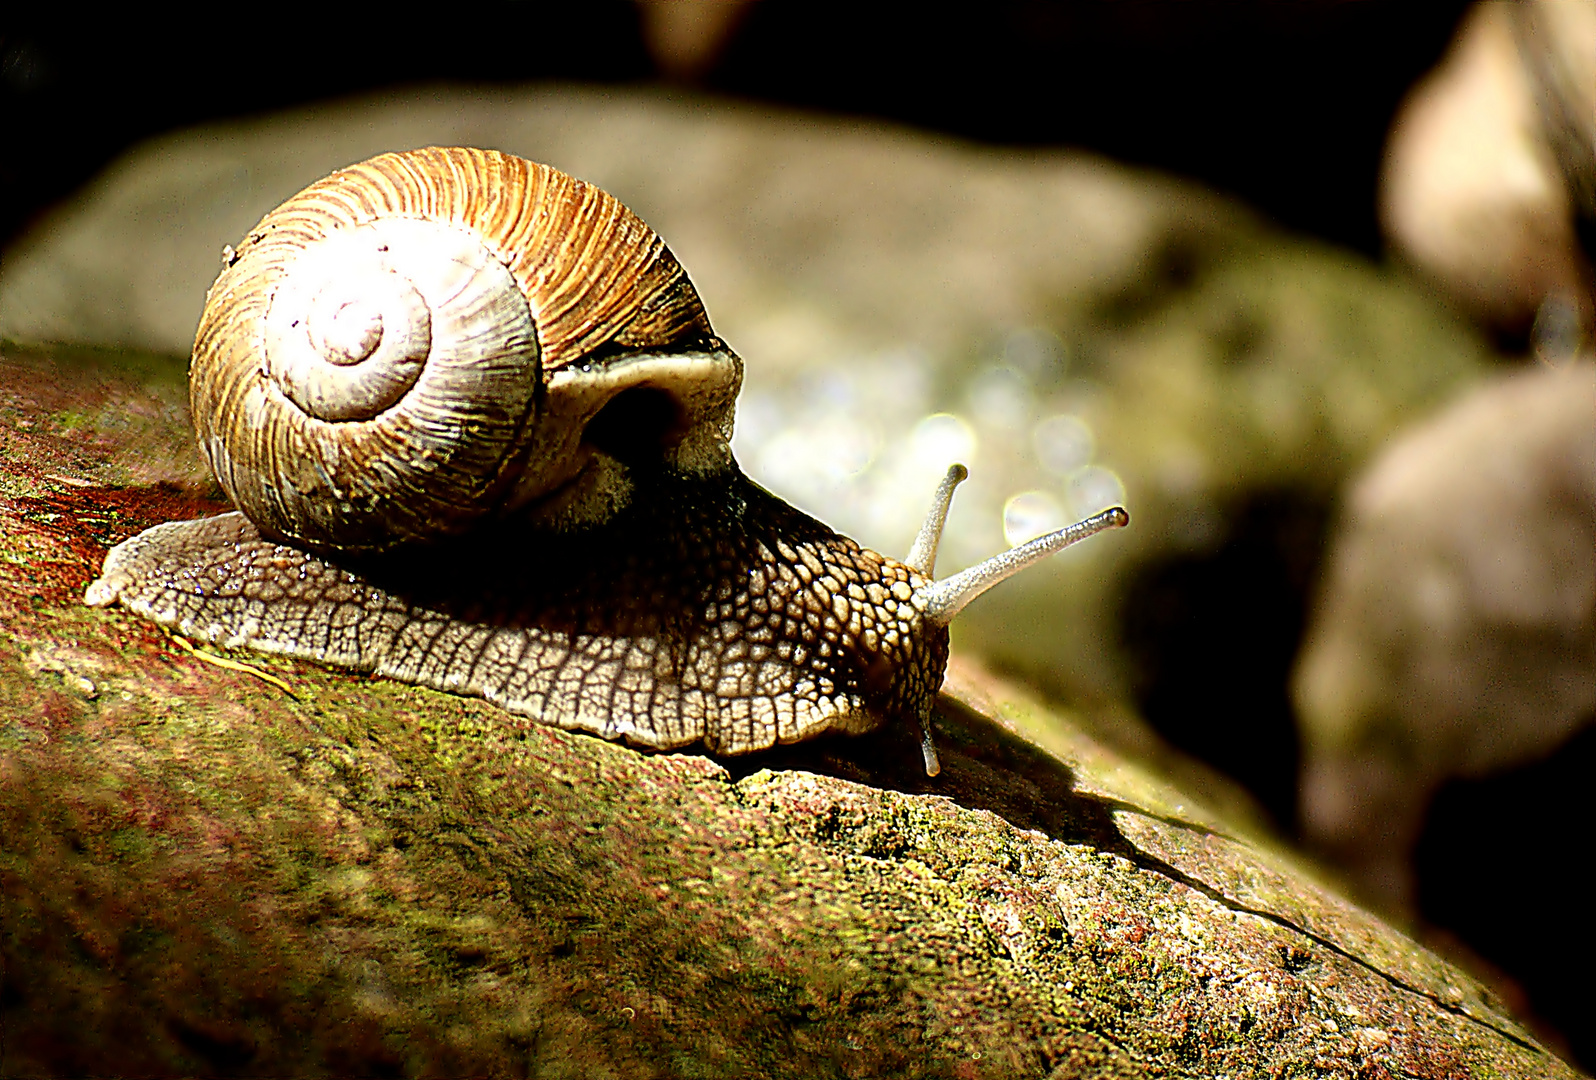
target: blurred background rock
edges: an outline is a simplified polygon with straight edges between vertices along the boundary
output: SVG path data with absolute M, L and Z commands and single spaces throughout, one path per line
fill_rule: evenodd
M 1468 12 L 1442 62 L 1409 95 L 1392 124 L 1381 182 L 1381 219 L 1396 253 L 1416 266 L 1469 315 L 1511 343 L 1533 332 L 1543 347 L 1566 352 L 1592 324 L 1592 246 L 1596 241 L 1596 5 L 1582 0 L 1539 0 L 1528 3 L 1479 3 Z
M 1241 783 L 1278 827 L 1335 861 L 1365 898 L 1442 926 L 1524 988 L 1530 1008 L 1561 1027 L 1588 1068 L 1596 1056 L 1591 991 L 1577 980 L 1596 943 L 1562 874 L 1591 840 L 1592 810 L 1573 794 L 1591 767 L 1596 488 L 1589 480 L 1596 396 L 1588 387 L 1595 106 L 1596 0 L 1479 6 L 1315 0 L 1286 4 L 1004 2 L 946 20 L 905 5 L 668 2 L 477 5 L 470 20 L 317 20 L 314 34 L 286 22 L 245 41 L 204 22 L 178 28 L 139 18 L 5 23 L 0 32 L 0 335 L 184 354 L 220 252 L 282 198 L 330 170 L 379 151 L 438 142 L 493 146 L 549 162 L 612 190 L 661 232 L 694 276 L 718 329 L 750 361 L 735 447 L 754 477 L 875 548 L 902 551 L 946 460 L 965 459 L 973 472 L 955 507 L 943 572 L 1122 497 L 1135 527 L 1081 547 L 975 605 L 956 641 L 1067 703 L 1107 737 L 1225 796 L 1183 752 Z M 1546 874 L 1505 873 L 1527 856 Z
M 1396 906 L 1412 903 L 1415 885 L 1410 860 L 1435 791 L 1450 777 L 1476 777 L 1539 760 L 1568 740 L 1596 709 L 1596 366 L 1587 361 L 1497 375 L 1434 418 L 1405 430 L 1351 486 L 1323 578 L 1321 601 L 1297 665 L 1294 692 L 1304 743 L 1301 804 L 1303 832 Z M 1543 888 L 1539 861 L 1517 859 L 1511 887 L 1556 903 L 1559 889 Z M 1488 845 L 1473 856 L 1480 866 L 1493 855 Z

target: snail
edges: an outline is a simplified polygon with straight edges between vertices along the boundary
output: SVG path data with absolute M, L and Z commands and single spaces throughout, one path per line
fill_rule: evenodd
M 728 447 L 743 361 L 717 337 L 683 268 L 656 234 L 611 195 L 549 167 L 490 150 L 431 148 L 379 156 L 318 181 L 267 215 L 225 259 L 198 326 L 190 371 L 191 406 L 201 454 L 237 512 L 156 526 L 113 547 L 84 599 L 93 606 L 117 604 L 195 639 L 329 663 L 489 700 L 534 720 L 661 750 L 701 743 L 710 754 L 737 755 L 830 732 L 864 733 L 891 721 L 917 724 L 928 774 L 938 773 L 930 713 L 947 664 L 949 620 L 981 591 L 1067 544 L 1129 520 L 1119 506 L 940 581 L 932 579 L 938 541 L 963 466 L 951 467 L 911 550 L 901 563 L 864 548 L 767 492 L 741 473 Z

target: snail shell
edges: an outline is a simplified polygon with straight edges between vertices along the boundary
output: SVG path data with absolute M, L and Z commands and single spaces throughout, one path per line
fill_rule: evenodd
M 551 168 L 489 150 L 433 149 L 377 157 L 321 180 L 266 216 L 233 253 L 212 289 L 197 334 L 191 371 L 191 402 L 202 453 L 230 500 L 267 534 L 303 547 L 347 554 L 462 533 L 477 521 L 543 502 L 545 512 L 606 517 L 624 496 L 614 463 L 584 435 L 602 408 L 631 391 L 651 386 L 667 397 L 663 448 L 684 471 L 723 469 L 742 362 L 714 338 L 697 293 L 663 241 L 612 196 Z
M 928 773 L 937 772 L 929 714 L 947 662 L 947 622 L 976 594 L 1054 550 L 1129 519 L 1118 507 L 939 582 L 931 579 L 938 539 L 962 465 L 950 469 L 912 551 L 902 563 L 863 548 L 768 493 L 741 474 L 728 448 L 742 361 L 716 337 L 687 275 L 656 234 L 610 195 L 548 167 L 491 151 L 437 148 L 381 156 L 319 181 L 265 217 L 234 252 L 208 295 L 191 366 L 191 401 L 202 454 L 240 513 L 157 526 L 113 548 L 85 600 L 126 608 L 207 642 L 319 660 L 485 698 L 539 721 L 665 750 L 700 742 L 711 752 L 739 754 L 832 731 L 859 733 L 896 719 L 920 725 Z

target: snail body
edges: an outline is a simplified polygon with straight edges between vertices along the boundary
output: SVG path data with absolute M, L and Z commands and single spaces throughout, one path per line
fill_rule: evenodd
M 717 338 L 682 267 L 652 231 L 608 194 L 547 167 L 491 151 L 437 148 L 377 157 L 319 182 L 270 213 L 227 258 L 200 322 L 189 380 L 199 446 L 238 513 L 157 526 L 112 548 L 86 602 L 122 606 L 200 640 L 327 662 L 490 700 L 535 720 L 663 750 L 701 743 L 712 753 L 741 754 L 834 731 L 860 733 L 898 719 L 920 725 L 928 772 L 937 770 L 928 721 L 947 660 L 947 622 L 979 592 L 1049 552 L 1128 519 L 1118 507 L 939 582 L 932 579 L 937 542 L 962 466 L 950 469 L 912 551 L 902 563 L 863 548 L 747 480 L 728 449 L 742 361 Z

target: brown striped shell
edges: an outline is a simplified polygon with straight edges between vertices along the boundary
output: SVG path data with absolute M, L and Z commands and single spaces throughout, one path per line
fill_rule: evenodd
M 730 468 L 729 437 L 742 362 L 716 338 L 686 273 L 659 237 L 614 197 L 554 169 L 499 152 L 455 147 L 382 155 L 318 181 L 263 218 L 232 255 L 212 288 L 197 333 L 191 371 L 191 401 L 201 448 L 228 497 L 268 534 L 315 549 L 361 552 L 462 532 L 480 519 L 523 510 L 534 517 L 601 519 L 626 502 L 629 455 L 649 454 L 696 475 Z

